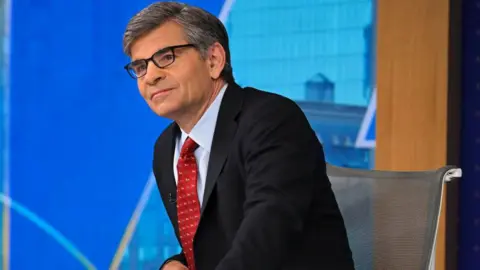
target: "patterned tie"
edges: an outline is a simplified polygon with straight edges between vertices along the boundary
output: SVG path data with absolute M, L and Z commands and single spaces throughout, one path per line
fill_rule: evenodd
M 189 270 L 195 270 L 195 264 L 193 248 L 193 240 L 198 224 L 200 216 L 200 205 L 197 192 L 197 181 L 198 169 L 194 151 L 199 145 L 189 137 L 188 137 L 182 147 L 177 166 L 178 173 L 177 194 L 177 210 L 180 240 L 188 264 Z

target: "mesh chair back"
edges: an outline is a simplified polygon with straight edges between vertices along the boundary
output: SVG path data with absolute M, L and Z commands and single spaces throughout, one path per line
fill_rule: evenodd
M 327 170 L 331 183 L 344 218 L 347 229 L 349 240 L 357 270 L 418 270 L 428 269 L 435 243 L 435 239 L 441 203 L 441 197 L 445 175 L 452 167 L 445 167 L 435 171 L 413 172 L 393 172 L 361 170 L 335 167 L 328 164 Z

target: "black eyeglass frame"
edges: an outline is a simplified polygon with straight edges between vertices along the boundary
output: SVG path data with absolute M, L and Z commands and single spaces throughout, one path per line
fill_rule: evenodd
M 165 68 L 169 66 L 174 63 L 176 59 L 175 50 L 177 49 L 191 47 L 197 47 L 193 44 L 181 44 L 183 45 L 178 45 L 166 47 L 159 50 L 153 54 L 150 58 L 144 59 L 139 59 L 129 63 L 128 64 L 124 66 L 124 68 L 127 72 L 133 79 L 137 79 L 142 77 L 146 75 L 149 62 L 153 62 L 158 68 Z M 160 65 L 155 61 L 154 57 L 170 51 L 171 52 L 173 57 L 172 58 L 171 62 L 165 65 Z M 145 69 L 145 73 L 139 76 L 134 72 L 132 66 L 137 63 L 140 63 L 143 62 L 146 68 Z

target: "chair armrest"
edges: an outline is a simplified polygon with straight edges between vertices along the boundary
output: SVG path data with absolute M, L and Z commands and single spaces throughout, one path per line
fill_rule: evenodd
M 463 177 L 462 176 L 462 170 L 459 168 L 454 168 L 449 170 L 448 170 L 444 177 L 443 181 L 446 182 L 450 182 L 455 179 Z

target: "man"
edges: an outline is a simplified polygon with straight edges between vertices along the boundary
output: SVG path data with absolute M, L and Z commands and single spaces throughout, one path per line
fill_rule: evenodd
M 201 9 L 174 2 L 158 2 L 147 7 L 131 19 L 124 35 L 124 51 L 133 61 L 124 67 L 137 82 L 141 94 L 151 109 L 160 116 L 175 120 L 159 137 L 154 148 L 153 169 L 163 202 L 182 248 L 182 253 L 174 256 L 160 267 L 165 270 L 252 270 L 353 269 L 353 263 L 343 220 L 326 174 L 326 166 L 322 147 L 301 110 L 293 101 L 283 97 L 251 88 L 242 88 L 235 83 L 232 73 L 227 33 L 222 23 L 214 16 Z

